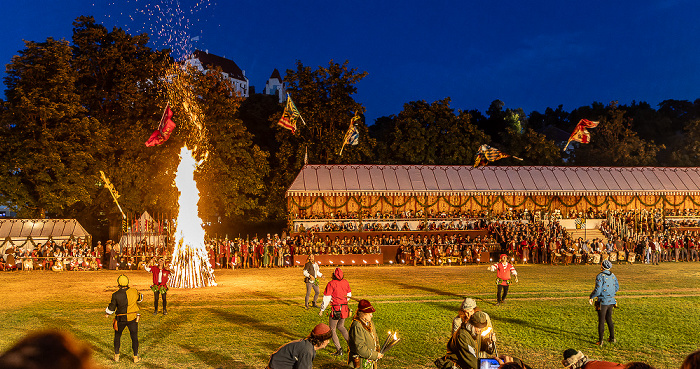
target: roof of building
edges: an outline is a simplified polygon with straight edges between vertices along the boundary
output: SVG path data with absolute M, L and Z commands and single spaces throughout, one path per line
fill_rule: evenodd
M 500 194 L 523 195 L 633 195 L 637 194 L 700 195 L 700 167 L 675 168 L 671 167 L 560 167 L 538 166 L 491 166 L 476 168 L 469 166 L 365 165 L 305 165 L 288 190 L 286 196 L 351 195 L 396 195 L 419 194 L 444 195 L 479 195 Z
M 279 80 L 281 83 L 282 79 L 282 78 L 279 71 L 275 68 L 271 75 L 269 79 L 273 79 L 275 78 Z
M 204 67 L 209 68 L 216 67 L 220 67 L 222 71 L 228 74 L 230 78 L 239 79 L 237 80 L 247 81 L 247 77 L 244 75 L 242 70 L 237 65 L 234 61 L 227 59 L 223 57 L 208 53 L 208 52 L 199 50 L 195 50 L 193 54 L 195 58 L 199 60 Z

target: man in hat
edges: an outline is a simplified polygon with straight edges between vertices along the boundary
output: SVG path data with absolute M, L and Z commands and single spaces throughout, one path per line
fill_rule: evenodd
M 580 351 L 573 349 L 564 350 L 562 364 L 565 368 L 572 369 L 579 369 L 583 368 L 590 369 L 620 369 L 626 367 L 620 364 L 606 361 L 591 360 Z
M 512 276 L 515 277 L 515 281 L 517 282 L 517 272 L 512 264 L 508 263 L 508 255 L 501 253 L 499 262 L 494 264 L 488 268 L 491 271 L 497 271 L 497 305 L 503 304 L 507 295 Z
M 348 307 L 348 300 L 352 295 L 349 283 L 345 278 L 341 268 L 336 268 L 332 276 L 332 280 L 327 284 L 324 291 L 324 295 L 319 316 L 322 316 L 323 312 L 330 306 L 329 323 L 332 333 L 332 339 L 337 350 L 333 355 L 341 357 L 344 353 L 336 331 L 340 331 L 347 343 L 349 339 L 348 331 L 345 327 L 344 323 L 346 318 L 350 317 L 350 311 Z
M 471 316 L 476 312 L 481 310 L 477 307 L 474 299 L 470 298 L 465 298 L 461 304 L 457 316 L 453 319 L 452 326 L 451 334 L 453 334 L 458 330 L 462 323 L 468 321 Z M 484 312 L 486 316 L 487 320 L 487 327 L 492 327 L 491 319 L 488 314 Z
M 117 278 L 119 289 L 112 294 L 111 302 L 106 309 L 105 317 L 109 317 L 112 314 L 116 313 L 115 318 L 116 324 L 114 324 L 114 360 L 118 362 L 119 358 L 120 342 L 122 333 L 125 327 L 128 327 L 132 343 L 132 347 L 135 363 L 139 361 L 138 352 L 139 345 L 138 338 L 138 322 L 140 318 L 138 302 L 143 301 L 143 295 L 133 288 L 129 288 L 129 280 L 127 276 L 123 274 Z
M 349 363 L 355 368 L 370 368 L 377 369 L 377 360 L 381 359 L 383 355 L 380 351 L 379 341 L 373 320 L 373 313 L 376 311 L 368 300 L 363 299 L 358 302 L 357 312 L 352 322 L 349 333 Z
M 493 339 L 493 331 L 487 327 L 488 323 L 487 317 L 485 313 L 481 311 L 476 311 L 467 321 L 462 323 L 458 330 L 453 334 L 447 345 L 447 354 L 443 358 L 439 360 L 452 362 L 462 369 L 478 369 L 478 357 L 487 355 L 480 355 L 481 351 L 491 356 L 495 351 L 495 343 Z
M 619 288 L 619 284 L 615 275 L 610 270 L 613 264 L 608 260 L 604 260 L 601 265 L 601 271 L 597 276 L 594 290 L 589 297 L 589 304 L 594 305 L 594 298 L 598 298 L 598 303 L 596 307 L 598 314 L 598 340 L 595 345 L 603 346 L 605 324 L 607 323 L 609 331 L 609 342 L 616 342 L 614 331 L 614 324 L 612 318 L 613 309 L 616 305 L 615 295 Z
M 163 259 L 159 258 L 157 261 L 157 266 L 154 258 L 148 265 L 144 267 L 146 271 L 152 273 L 153 283 L 151 289 L 154 293 L 154 315 L 157 315 L 158 312 L 159 296 L 162 296 L 163 315 L 167 315 L 167 297 L 168 287 L 167 285 L 169 277 L 171 273 L 165 264 Z
M 320 350 L 326 347 L 330 341 L 331 335 L 330 327 L 326 324 L 320 323 L 314 327 L 308 336 L 304 339 L 293 341 L 286 344 L 277 349 L 270 357 L 267 368 L 270 369 L 311 369 L 313 361 L 316 355 L 316 351 Z

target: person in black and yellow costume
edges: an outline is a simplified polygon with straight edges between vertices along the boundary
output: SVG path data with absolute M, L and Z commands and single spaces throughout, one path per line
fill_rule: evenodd
M 117 279 L 119 289 L 112 294 L 111 302 L 106 309 L 105 318 L 115 313 L 114 336 L 114 361 L 119 361 L 120 342 L 122 333 L 125 327 L 128 327 L 132 343 L 132 347 L 135 363 L 139 361 L 138 352 L 139 345 L 138 338 L 138 322 L 140 318 L 138 303 L 143 300 L 143 295 L 133 288 L 129 288 L 129 280 L 127 276 L 122 274 Z

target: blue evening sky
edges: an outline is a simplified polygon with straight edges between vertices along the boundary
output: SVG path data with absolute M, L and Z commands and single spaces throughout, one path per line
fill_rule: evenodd
M 654 106 L 665 99 L 694 100 L 700 97 L 700 3 L 694 0 L 636 1 L 440 1 L 335 1 L 185 0 L 57 1 L 5 1 L 0 19 L 0 61 L 6 65 L 23 45 L 22 40 L 42 41 L 49 37 L 70 39 L 73 20 L 80 15 L 91 15 L 110 29 L 116 25 L 132 33 L 156 32 L 152 47 L 183 50 L 182 42 L 165 39 L 167 35 L 201 37 L 193 46 L 235 60 L 259 92 L 275 67 L 283 72 L 294 67 L 296 59 L 311 67 L 349 60 L 350 66 L 370 73 L 359 85 L 355 99 L 367 108 L 368 124 L 378 117 L 399 113 L 404 103 L 416 100 L 434 101 L 451 96 L 453 108 L 486 111 L 492 100 L 501 99 L 508 108 L 523 108 L 527 114 L 562 104 L 567 111 L 593 103 L 645 101 Z

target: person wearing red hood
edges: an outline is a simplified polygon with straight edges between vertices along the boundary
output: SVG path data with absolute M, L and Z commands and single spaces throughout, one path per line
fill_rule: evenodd
M 501 305 L 504 301 L 507 295 L 510 283 L 511 283 L 511 273 L 515 278 L 516 283 L 517 281 L 517 272 L 512 264 L 508 263 L 508 255 L 501 253 L 499 262 L 489 267 L 490 272 L 497 271 L 497 283 L 498 287 L 497 292 L 497 305 Z
M 344 325 L 345 319 L 350 316 L 350 311 L 348 307 L 348 298 L 351 297 L 351 291 L 349 283 L 343 276 L 343 272 L 340 268 L 336 268 L 332 276 L 332 279 L 326 286 L 319 316 L 321 317 L 326 308 L 330 306 L 329 320 L 329 324 L 332 334 L 333 342 L 337 350 L 333 355 L 338 356 L 343 356 L 344 352 L 336 331 L 340 331 L 347 343 L 349 339 L 348 332 Z

